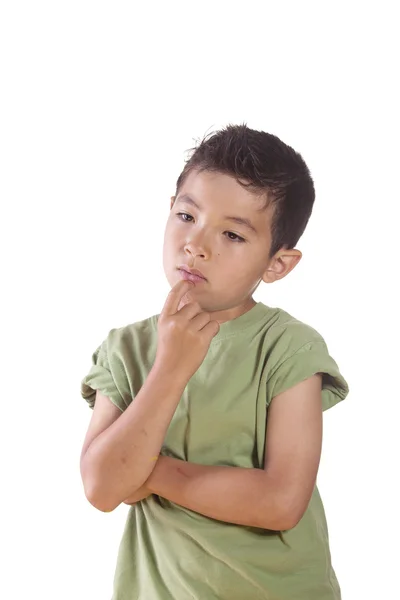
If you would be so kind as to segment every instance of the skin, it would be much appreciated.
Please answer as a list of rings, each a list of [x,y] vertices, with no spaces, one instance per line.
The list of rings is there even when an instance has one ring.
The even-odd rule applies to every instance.
[[[163,252],[163,267],[171,288],[182,278],[177,266],[183,264],[201,271],[208,281],[194,284],[190,297],[199,303],[203,310],[212,313],[212,319],[222,323],[238,317],[252,308],[256,303],[252,296],[261,282],[271,283],[285,277],[300,261],[302,254],[298,249],[280,250],[268,260],[271,243],[271,221],[273,214],[271,207],[264,211],[260,211],[264,201],[242,187],[231,176],[217,173],[191,171],[176,197],[171,198],[170,211],[165,230]],[[255,227],[256,233],[245,226],[225,219],[226,215],[248,218]],[[189,196],[200,206],[200,210],[185,201],[184,196]]]

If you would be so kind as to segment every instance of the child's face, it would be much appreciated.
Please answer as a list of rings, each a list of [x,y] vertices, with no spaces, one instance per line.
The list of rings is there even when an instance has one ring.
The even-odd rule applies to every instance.
[[[270,226],[272,215],[271,209],[257,212],[265,202],[240,186],[232,177],[218,173],[191,171],[176,198],[171,200],[171,210],[166,226],[164,242],[163,259],[164,269],[170,285],[174,286],[183,276],[179,268],[182,265],[199,270],[206,279],[193,285],[192,293],[205,311],[217,311],[233,309],[248,303],[261,280],[268,280],[268,269],[272,261],[268,261],[271,238]],[[243,224],[225,218],[230,216],[248,219],[254,227],[255,231]],[[191,198],[199,207],[187,202],[187,197]]]

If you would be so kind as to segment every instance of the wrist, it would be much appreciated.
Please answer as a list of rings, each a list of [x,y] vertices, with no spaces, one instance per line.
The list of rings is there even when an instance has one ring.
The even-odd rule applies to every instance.
[[[190,378],[184,376],[180,373],[167,368],[160,362],[156,360],[150,372],[151,377],[158,381],[162,381],[164,385],[167,389],[176,391],[182,394]]]
[[[171,463],[175,459],[171,459],[171,457],[160,455],[157,460],[155,467],[146,482],[146,487],[151,494],[162,495],[163,486],[163,482],[171,476]]]

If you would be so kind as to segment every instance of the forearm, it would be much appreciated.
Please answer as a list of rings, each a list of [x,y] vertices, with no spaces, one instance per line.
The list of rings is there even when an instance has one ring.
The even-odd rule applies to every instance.
[[[82,460],[82,475],[86,489],[93,504],[101,510],[111,511],[142,485],[147,480],[155,465],[163,443],[167,429],[184,390],[184,384],[154,367],[134,400],[118,419],[92,441]]]
[[[150,495],[151,495],[145,484],[139,488],[128,496],[124,501],[125,504],[129,505],[133,505],[144,499],[145,499]]]
[[[225,522],[274,530],[281,530],[288,529],[288,521],[285,512],[285,505],[281,491],[264,470],[232,467],[205,466],[191,463],[168,457],[160,456],[156,466],[146,483],[146,488],[151,492],[200,514]]]

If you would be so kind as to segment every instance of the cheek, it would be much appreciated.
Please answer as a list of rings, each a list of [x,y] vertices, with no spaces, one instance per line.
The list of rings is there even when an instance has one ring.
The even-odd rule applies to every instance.
[[[179,236],[176,230],[177,229],[170,225],[172,224],[168,222],[164,234],[163,251],[164,261],[169,261],[174,260],[174,257],[179,249],[180,239],[181,236]]]
[[[181,249],[186,243],[186,232],[179,227],[176,223],[171,223],[167,228],[165,237],[166,241],[166,246],[172,251],[176,251]]]
[[[171,237],[168,230],[168,226],[164,232],[163,249],[163,256],[164,262],[169,259],[168,258],[168,257],[171,253],[172,244],[171,243]]]

